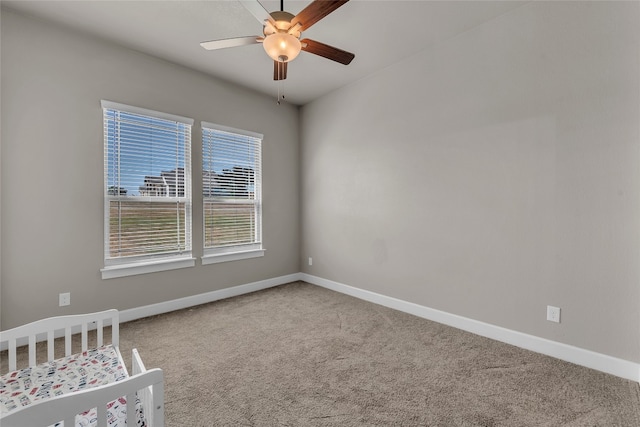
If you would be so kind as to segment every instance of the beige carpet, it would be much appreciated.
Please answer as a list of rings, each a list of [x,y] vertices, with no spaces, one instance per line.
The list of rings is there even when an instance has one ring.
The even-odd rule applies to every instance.
[[[121,325],[121,351],[129,364],[131,347],[137,347],[148,367],[161,367],[166,374],[166,426],[588,426],[640,426],[640,386],[636,383],[527,351],[304,283],[298,282],[246,295],[128,323]]]

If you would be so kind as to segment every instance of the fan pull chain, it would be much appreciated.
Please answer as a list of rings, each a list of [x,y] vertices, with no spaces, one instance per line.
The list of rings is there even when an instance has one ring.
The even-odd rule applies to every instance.
[[[277,81],[278,87],[278,97],[276,100],[276,104],[280,105],[280,99],[284,100],[284,79],[282,78],[284,75],[284,70],[282,67],[278,67],[278,83]],[[280,90],[282,90],[282,94],[280,94]]]
[[[277,84],[278,84],[278,90],[277,101],[277,105],[280,105],[281,103],[281,99],[283,100],[285,99],[284,90],[284,80],[279,80]],[[281,91],[282,89],[282,93],[281,95]]]

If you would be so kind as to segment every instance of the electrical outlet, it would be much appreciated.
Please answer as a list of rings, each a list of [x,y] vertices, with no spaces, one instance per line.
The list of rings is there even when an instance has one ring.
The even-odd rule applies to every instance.
[[[59,307],[71,305],[70,304],[70,293],[60,293],[59,296]]]
[[[560,315],[561,309],[557,307],[549,306],[547,306],[547,320],[553,322],[560,323]]]
[[[309,257],[308,260],[308,265],[311,266],[312,266],[312,257]]]

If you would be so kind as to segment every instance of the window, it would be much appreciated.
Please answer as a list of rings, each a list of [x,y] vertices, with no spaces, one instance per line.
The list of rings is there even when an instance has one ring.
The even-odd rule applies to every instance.
[[[261,227],[261,154],[262,134],[234,129],[202,121],[203,165],[202,176],[203,182],[204,264],[263,256]]]
[[[101,270],[103,279],[191,266],[195,265],[191,252],[191,205],[191,127],[194,120],[186,118],[106,101],[102,101],[104,120],[104,219],[105,239],[104,248],[105,268]]]

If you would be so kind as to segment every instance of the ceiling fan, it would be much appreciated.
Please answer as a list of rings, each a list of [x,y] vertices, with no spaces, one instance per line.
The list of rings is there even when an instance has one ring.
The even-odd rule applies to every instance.
[[[249,36],[208,41],[200,43],[202,47],[208,50],[213,50],[262,43],[266,52],[274,61],[274,80],[284,80],[287,76],[287,64],[298,56],[301,50],[347,65],[354,59],[355,55],[349,52],[306,38],[300,39],[301,33],[347,2],[349,0],[314,0],[295,16],[288,12],[284,11],[283,0],[280,3],[280,11],[268,12],[258,0],[239,0],[247,9],[263,26],[263,36]]]

